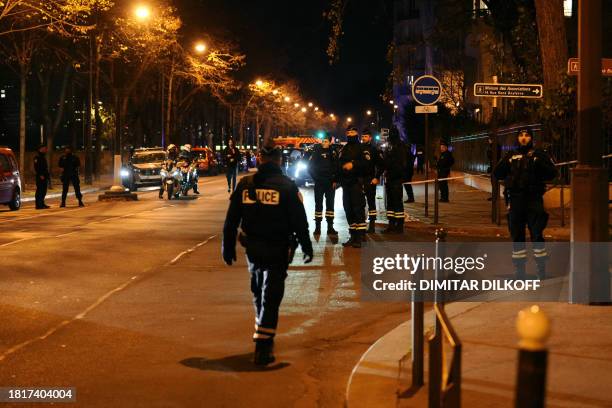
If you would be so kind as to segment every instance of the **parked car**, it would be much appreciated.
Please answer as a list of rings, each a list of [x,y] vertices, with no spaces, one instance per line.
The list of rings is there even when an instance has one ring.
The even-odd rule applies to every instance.
[[[218,162],[217,161],[214,152],[210,148],[206,147],[195,147],[191,150],[197,163],[198,174],[203,175],[209,175],[213,176],[219,174]]]
[[[21,193],[22,189],[18,165],[14,154],[10,148],[4,147],[0,147],[0,204],[8,205],[11,210],[16,211],[21,207]]]
[[[160,171],[164,160],[166,159],[166,152],[160,147],[148,148],[135,149],[126,166],[122,167],[121,174],[123,185],[131,191],[136,191],[139,186],[148,185],[160,185],[161,181]]]

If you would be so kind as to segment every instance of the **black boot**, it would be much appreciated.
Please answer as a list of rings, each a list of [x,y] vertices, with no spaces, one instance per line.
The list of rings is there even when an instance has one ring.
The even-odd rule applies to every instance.
[[[193,188],[193,191],[194,193],[199,195],[200,193],[198,189],[198,185],[196,183]]]
[[[267,366],[275,361],[275,357],[273,351],[273,343],[272,339],[267,341],[257,341],[256,344],[254,356],[254,364],[258,366]]]
[[[404,232],[404,221],[402,218],[401,220],[397,220],[396,223],[395,232],[399,234],[403,234]]]
[[[320,235],[321,233],[321,222],[320,220],[316,220],[315,229],[313,233],[313,235]]]
[[[362,241],[363,241],[365,237],[365,233],[361,230],[359,230],[355,232],[353,242],[352,240],[351,246],[354,248],[361,248],[362,246]]]
[[[545,262],[536,262],[537,268],[537,274],[539,279],[541,280],[545,280],[546,278],[546,266]]]
[[[66,207],[66,205],[65,201],[62,201],[60,205],[61,209],[62,208]]]
[[[519,262],[521,263],[516,263],[514,264],[515,272],[515,276],[517,280],[524,280],[526,277],[526,266],[525,262]]]
[[[375,220],[370,220],[369,222],[369,226],[367,232],[368,233],[375,233]]]
[[[389,223],[387,228],[385,230],[381,231],[385,234],[395,233],[395,226],[396,224],[395,219],[389,219]]]
[[[355,232],[351,231],[350,232],[350,236],[349,240],[342,244],[345,247],[352,246],[353,242],[355,239]]]
[[[327,233],[328,235],[337,236],[338,234],[338,232],[334,229],[333,224],[333,220],[332,222],[328,221],[327,226]]]
[[[78,203],[79,207],[84,207],[84,204],[81,198],[80,200],[79,198]]]

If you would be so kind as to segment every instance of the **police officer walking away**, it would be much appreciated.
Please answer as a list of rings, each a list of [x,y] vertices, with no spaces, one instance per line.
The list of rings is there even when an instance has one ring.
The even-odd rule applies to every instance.
[[[331,147],[331,136],[327,132],[321,143],[315,147],[313,152],[309,159],[308,171],[315,183],[314,189],[315,209],[315,226],[314,235],[320,235],[323,216],[323,200],[325,196],[325,216],[327,223],[327,234],[335,236],[339,233],[333,228],[336,182],[337,158],[337,154]]]
[[[436,165],[437,171],[437,176],[439,179],[446,178],[450,177],[451,172],[451,168],[454,164],[454,158],[452,154],[448,149],[448,144],[444,141],[440,141],[440,156],[438,160]],[[440,194],[440,198],[439,202],[449,202],[449,195],[448,180],[443,180],[438,182]]]
[[[75,193],[76,198],[78,199],[79,207],[84,207],[84,204],[82,200],[82,195],[80,189],[79,171],[81,164],[79,158],[73,154],[70,147],[65,147],[64,151],[64,155],[61,156],[59,162],[59,166],[63,171],[61,176],[61,180],[63,184],[62,194],[60,207],[66,207],[66,199],[70,183],[72,183]]]
[[[284,283],[287,276],[287,270],[298,242],[302,248],[305,263],[312,262],[313,250],[308,231],[308,224],[302,198],[295,183],[283,175],[280,165],[282,153],[271,144],[261,148],[261,163],[256,174],[242,178],[230,198],[230,203],[225,222],[222,249],[223,260],[230,266],[236,259],[236,248],[237,230],[240,225],[242,232],[238,238],[246,250],[248,265],[251,276],[251,289],[254,299],[255,315],[255,331],[253,337],[255,344],[254,364],[266,366],[274,361],[273,347],[278,321],[279,309],[284,293]]]
[[[557,176],[557,171],[552,161],[545,151],[533,148],[533,139],[528,130],[524,129],[518,132],[517,139],[517,148],[508,152],[492,171],[497,180],[504,180],[507,196],[509,200],[508,224],[513,243],[512,259],[518,279],[525,279],[525,267],[527,260],[527,252],[525,243],[526,237],[525,227],[529,228],[539,279],[545,279],[545,264],[547,255],[544,242],[544,230],[547,224],[548,216],[544,209],[543,202],[543,195],[545,191],[545,182],[553,179]]]
[[[46,197],[49,181],[49,173],[48,164],[46,159],[47,147],[44,145],[40,145],[38,149],[38,154],[34,158],[34,166],[36,181],[35,204],[35,209],[47,209],[51,207],[45,204],[45,195]]]
[[[388,139],[388,146],[384,156],[385,166],[385,184],[387,203],[387,216],[389,223],[388,228],[382,232],[386,233],[403,233],[403,228],[405,216],[403,204],[403,192],[402,183],[405,177],[407,164],[407,153],[405,145],[401,140],[397,128],[393,127],[390,131]]]
[[[339,165],[338,173],[341,186],[343,190],[343,205],[349,227],[350,239],[342,245],[345,246],[351,246],[355,248],[361,248],[361,243],[365,236],[367,225],[365,222],[365,200],[363,188],[363,179],[366,167],[364,156],[363,147],[359,141],[359,136],[355,127],[348,127],[346,131],[347,142],[339,153],[338,165]]]
[[[234,140],[230,138],[228,141],[228,145],[225,149],[223,153],[224,160],[226,168],[226,175],[228,187],[228,192],[233,192],[236,188],[236,181],[238,169],[239,164],[241,160],[241,154],[238,148],[236,148]]]
[[[377,218],[376,197],[377,187],[383,170],[383,161],[382,154],[372,142],[372,132],[368,129],[363,129],[361,139],[366,167],[365,165],[364,190],[365,196],[368,207],[368,217],[369,225],[367,231],[369,233],[375,233],[375,223]]]

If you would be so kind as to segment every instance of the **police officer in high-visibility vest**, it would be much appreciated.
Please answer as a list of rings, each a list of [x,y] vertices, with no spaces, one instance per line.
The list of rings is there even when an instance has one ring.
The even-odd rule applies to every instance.
[[[364,191],[368,209],[368,217],[369,225],[367,231],[369,233],[374,233],[377,216],[376,198],[377,186],[383,171],[383,160],[381,151],[374,145],[372,138],[372,132],[368,129],[364,129],[361,136],[361,140],[363,147],[364,158],[366,163],[364,182]]]
[[[543,195],[545,191],[545,182],[554,179],[558,173],[548,154],[542,150],[534,148],[532,134],[526,129],[521,129],[517,135],[517,147],[507,153],[503,159],[497,164],[493,171],[494,176],[499,180],[504,180],[505,189],[508,200],[508,226],[514,244],[512,257],[517,277],[521,279],[525,278],[525,266],[527,261],[526,236],[525,227],[529,229],[533,247],[534,257],[536,262],[538,275],[541,279],[545,279],[545,266],[547,254],[544,242],[544,230],[547,224],[548,216],[544,209],[543,202]]]
[[[398,129],[394,127],[389,130],[388,145],[384,155],[385,173],[385,184],[388,227],[382,233],[403,233],[404,222],[405,216],[403,202],[403,189],[402,184],[406,177],[407,159],[407,150],[405,144],[401,141]]]
[[[339,165],[338,174],[341,186],[343,190],[343,204],[349,229],[350,239],[342,245],[346,247],[351,246],[355,248],[361,248],[361,243],[364,238],[367,227],[365,220],[365,198],[363,188],[363,182],[367,163],[364,157],[363,147],[359,140],[359,134],[355,127],[348,127],[346,131],[347,142],[340,151],[338,162]]]
[[[273,346],[278,323],[279,309],[284,293],[284,287],[288,267],[292,260],[294,252],[299,242],[302,249],[305,264],[311,262],[313,257],[313,250],[309,235],[307,218],[301,195],[295,183],[283,174],[280,166],[281,160],[281,151],[272,145],[266,145],[260,152],[260,164],[256,174],[242,178],[230,198],[230,203],[225,222],[222,249],[223,260],[230,266],[236,259],[236,239],[246,248],[247,261],[251,277],[251,290],[253,294],[255,311],[255,329],[253,337],[255,344],[254,364],[266,366],[274,361]],[[242,231],[238,234],[239,225]]]
[[[327,234],[334,236],[338,234],[333,226],[335,213],[334,212],[336,183],[337,159],[337,153],[331,146],[331,136],[326,132],[320,144],[316,145],[309,159],[308,167],[308,171],[314,181],[315,215],[315,226],[314,235],[321,235],[321,224],[324,215],[327,222]],[[323,212],[323,203],[325,197],[325,212]]]

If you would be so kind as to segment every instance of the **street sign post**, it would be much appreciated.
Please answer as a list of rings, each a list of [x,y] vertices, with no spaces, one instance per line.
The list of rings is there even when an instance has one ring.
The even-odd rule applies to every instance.
[[[429,126],[428,121],[429,113],[437,113],[437,106],[434,105],[439,101],[441,96],[442,86],[440,81],[436,78],[430,75],[424,75],[415,80],[412,87],[412,95],[414,100],[420,105],[415,107],[415,113],[425,113],[425,179],[427,180],[429,176]],[[428,182],[424,184],[425,193],[425,217],[428,217]]]
[[[434,105],[440,99],[442,87],[440,81],[434,77],[427,74],[416,79],[413,84],[412,91],[412,96],[417,103],[421,105]]]
[[[420,114],[438,113],[438,106],[436,105],[418,105],[416,106],[415,107],[415,113]]]
[[[474,96],[483,97],[521,98],[542,98],[543,94],[543,88],[541,84],[518,84],[474,83]]]
[[[567,70],[568,75],[577,76],[580,71],[580,60],[577,58],[570,58],[568,61],[568,72]],[[602,76],[612,76],[612,58],[604,58],[601,60],[602,64]]]

